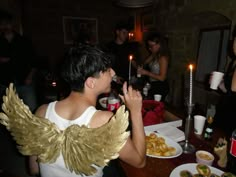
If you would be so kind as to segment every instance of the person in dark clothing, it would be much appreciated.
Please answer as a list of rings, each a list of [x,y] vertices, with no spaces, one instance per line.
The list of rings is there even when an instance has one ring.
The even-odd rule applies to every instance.
[[[139,60],[139,44],[136,42],[132,42],[128,41],[128,36],[130,28],[129,24],[125,22],[119,22],[116,26],[114,31],[115,33],[115,39],[106,44],[104,49],[103,50],[109,53],[113,56],[113,59],[112,64],[117,76],[117,80],[118,84],[119,82],[128,81],[129,77],[129,56],[132,55],[134,60]],[[132,75],[136,72],[136,69],[132,68],[131,70],[132,72],[131,76]]]
[[[33,111],[37,106],[35,91],[33,87],[33,77],[36,70],[36,66],[35,61],[36,56],[31,42],[29,39],[20,34],[14,30],[13,17],[7,11],[0,10],[0,84],[3,88],[8,86],[10,82],[14,83],[19,94],[19,95],[23,100],[30,108]]]
[[[221,99],[218,104],[216,108],[216,112],[215,119],[217,125],[223,128],[229,138],[231,135],[233,130],[235,129],[234,118],[236,114],[236,108],[235,110],[236,101],[235,78],[233,76],[235,75],[236,65],[236,29],[235,27],[232,34],[233,40],[231,47],[230,51],[231,50],[233,55],[230,56],[231,61],[229,63],[227,67],[227,69],[221,82],[218,88],[219,88],[222,93]]]

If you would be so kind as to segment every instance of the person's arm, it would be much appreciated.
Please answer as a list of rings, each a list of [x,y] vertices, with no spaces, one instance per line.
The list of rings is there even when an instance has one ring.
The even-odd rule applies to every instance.
[[[225,86],[224,80],[223,78],[218,87],[224,94],[225,92],[226,94],[227,90]]]
[[[140,68],[138,71],[138,73],[142,74],[157,80],[163,81],[165,80],[167,76],[168,64],[168,57],[166,56],[161,56],[159,60],[160,68],[160,73],[158,74],[154,73],[144,69]]]
[[[236,67],[233,74],[232,82],[231,89],[233,92],[236,92]]]
[[[39,175],[39,167],[38,160],[37,156],[29,156],[29,174],[32,175]],[[48,105],[43,105],[41,106],[36,110],[35,115],[42,117],[44,117],[46,112],[47,106]]]
[[[29,159],[29,174],[32,175],[38,175],[39,173],[39,166],[37,160],[37,156],[30,156]]]
[[[150,60],[154,59],[152,58],[156,56],[154,56],[152,54],[148,56],[144,61],[144,65],[146,65],[152,61]]]
[[[131,86],[130,85],[127,90],[127,84],[127,83],[125,82],[123,86],[123,90],[124,96],[120,96],[122,100],[130,111],[130,116],[132,124],[132,129],[131,131],[132,137],[130,136],[127,141],[125,145],[119,153],[119,158],[123,161],[135,167],[140,168],[144,167],[146,163],[146,149],[145,136],[143,123],[141,111],[142,107],[142,97],[139,91],[133,90]]]

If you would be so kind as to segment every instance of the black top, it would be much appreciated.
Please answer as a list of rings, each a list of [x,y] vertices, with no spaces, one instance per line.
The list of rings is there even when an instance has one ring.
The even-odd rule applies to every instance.
[[[137,61],[139,60],[139,54],[138,43],[134,42],[126,42],[122,44],[118,44],[113,41],[109,43],[108,43],[105,49],[104,50],[112,55],[113,60],[112,63],[113,68],[118,76],[123,77],[127,82],[129,75],[129,55],[131,55],[131,53],[134,57],[133,59]],[[132,74],[133,75],[136,71],[133,67],[131,70]]]
[[[227,90],[227,93],[222,95],[216,108],[216,113],[215,118],[216,124],[222,128],[226,133],[227,136],[230,137],[232,133],[232,132],[235,128],[235,123],[234,125],[236,112],[235,106],[236,104],[236,92],[231,91],[232,80],[234,69],[235,71],[235,65],[234,67],[232,63],[229,66],[229,67],[225,74],[224,79],[224,83]]]
[[[234,65],[232,64],[236,61],[234,60],[233,59],[229,65],[229,67],[226,72],[224,76],[224,83],[227,90],[227,94],[231,95],[232,94],[236,94],[236,93],[231,91],[231,87],[232,83],[233,74],[236,68],[236,65]]]
[[[17,33],[15,33],[13,38],[11,42],[9,42],[2,36],[0,36],[0,57],[9,57],[10,59],[8,62],[4,63],[0,63],[0,84],[9,84],[9,82],[13,82],[13,81],[18,84],[23,84],[24,81],[31,70],[32,67],[35,67],[35,54],[32,45],[31,41]]]

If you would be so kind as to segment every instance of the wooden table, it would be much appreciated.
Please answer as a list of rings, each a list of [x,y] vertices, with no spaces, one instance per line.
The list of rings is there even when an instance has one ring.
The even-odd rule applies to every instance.
[[[126,173],[127,177],[169,177],[170,174],[177,166],[188,163],[196,163],[195,157],[195,153],[187,154],[184,153],[179,156],[175,158],[167,159],[161,159],[157,158],[147,157],[146,165],[145,167],[140,169],[136,168],[133,167],[125,163],[120,161],[121,165]],[[189,142],[195,146],[196,150],[206,150],[213,153],[215,157],[215,159],[213,163],[213,167],[215,167],[224,171],[226,170],[221,168],[217,165],[217,163],[218,157],[214,154],[213,149],[217,142],[220,137],[225,137],[225,133],[221,130],[219,128],[215,128],[214,130],[213,139],[209,141],[204,140],[202,136],[195,135],[192,131],[190,134]]]

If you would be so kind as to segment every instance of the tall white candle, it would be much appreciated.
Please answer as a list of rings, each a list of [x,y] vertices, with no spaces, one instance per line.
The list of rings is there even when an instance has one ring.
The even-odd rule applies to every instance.
[[[193,68],[192,64],[189,65],[190,73],[190,87],[189,91],[190,89],[189,94],[189,106],[193,105],[192,104],[192,91],[193,87],[192,89],[193,84],[192,80],[193,74]]]
[[[131,75],[131,64],[133,57],[133,55],[129,55],[129,74],[128,81],[130,85]]]

